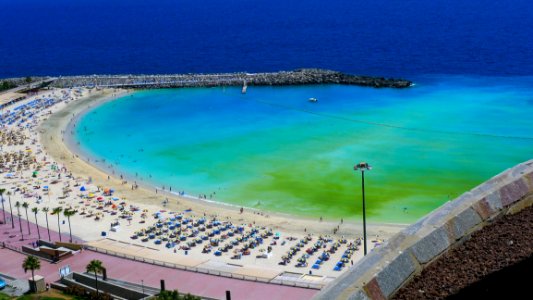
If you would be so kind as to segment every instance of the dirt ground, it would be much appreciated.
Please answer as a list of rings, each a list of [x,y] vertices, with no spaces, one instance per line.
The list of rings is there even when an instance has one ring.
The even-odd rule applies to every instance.
[[[514,299],[513,295],[519,295],[523,291],[531,296],[531,289],[526,280],[533,278],[533,269],[529,267],[532,263],[533,253],[533,207],[529,207],[513,215],[507,215],[472,235],[471,239],[459,247],[446,253],[417,276],[406,286],[402,288],[394,295],[393,299],[441,299],[445,298],[462,299],[472,299],[472,296],[484,298],[483,294],[490,298],[502,296],[509,299]]]

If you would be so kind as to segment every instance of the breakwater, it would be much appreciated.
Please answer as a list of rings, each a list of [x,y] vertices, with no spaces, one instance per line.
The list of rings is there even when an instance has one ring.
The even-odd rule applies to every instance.
[[[60,77],[53,82],[52,86],[61,88],[84,87],[115,87],[138,88],[168,88],[191,87],[236,86],[248,85],[265,86],[298,85],[325,84],[339,84],[365,86],[379,88],[404,88],[412,86],[412,82],[407,80],[378,77],[362,76],[351,75],[329,70],[315,69],[298,69],[300,70],[265,73],[230,73],[208,74],[185,74],[163,75],[106,75],[76,76]]]

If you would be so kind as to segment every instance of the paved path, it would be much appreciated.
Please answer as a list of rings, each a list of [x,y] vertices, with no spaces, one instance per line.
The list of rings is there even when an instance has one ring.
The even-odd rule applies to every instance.
[[[21,91],[34,88],[38,86],[43,83],[46,83],[51,82],[57,79],[57,78],[53,77],[55,78],[50,78],[41,80],[36,82],[32,82],[29,84],[26,83],[17,87],[3,91],[0,92],[0,95],[10,93],[17,93]]]
[[[45,261],[41,261],[41,269],[35,273],[45,277],[47,282],[52,282],[59,279],[59,267],[70,265],[71,271],[84,272],[86,266],[90,260],[95,259],[101,260],[106,268],[109,277],[138,284],[143,280],[145,285],[158,288],[161,279],[165,279],[166,289],[177,289],[181,292],[220,299],[224,299],[226,290],[231,290],[232,299],[309,299],[319,291],[315,290],[240,280],[173,269],[124,259],[90,251],[83,252],[60,262],[56,265]],[[30,277],[29,273],[25,273],[21,266],[25,255],[8,249],[0,249],[0,272],[16,278],[23,278]],[[13,230],[10,223],[0,225],[0,242],[8,242],[13,245],[19,246],[30,243],[37,237],[35,225],[31,223],[32,240],[20,241],[20,231],[17,219]],[[41,237],[47,238],[46,228],[40,227]],[[51,231],[52,239],[57,239],[58,233]],[[26,222],[23,221],[23,231],[27,233]],[[68,241],[68,234],[63,236],[63,241]],[[9,237],[18,232],[16,237]],[[48,221],[54,221],[53,217]]]

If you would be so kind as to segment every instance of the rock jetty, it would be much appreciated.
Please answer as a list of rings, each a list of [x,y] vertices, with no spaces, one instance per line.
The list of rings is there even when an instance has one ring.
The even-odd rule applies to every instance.
[[[168,88],[191,87],[236,86],[250,85],[263,86],[300,85],[325,84],[335,84],[354,85],[381,88],[406,88],[411,86],[413,82],[402,79],[395,79],[379,77],[361,76],[351,75],[329,70],[315,69],[300,69],[292,71],[286,71],[267,73],[230,73],[208,74],[185,74],[163,75],[108,75],[74,76],[60,77],[53,81],[51,86],[63,88],[82,87],[115,87],[138,88]]]

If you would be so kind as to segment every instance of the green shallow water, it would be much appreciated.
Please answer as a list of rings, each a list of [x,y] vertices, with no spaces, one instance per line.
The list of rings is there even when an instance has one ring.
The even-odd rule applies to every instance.
[[[418,78],[416,87],[401,90],[377,89],[335,85],[292,87],[250,87],[247,95],[240,95],[240,88],[204,88],[142,91],[95,108],[81,119],[77,127],[76,136],[84,152],[99,159],[104,158],[119,172],[134,178],[195,196],[199,194],[213,195],[215,201],[305,216],[348,219],[361,218],[361,174],[353,171],[353,165],[360,161],[368,161],[374,168],[365,174],[368,216],[373,222],[411,222],[502,171],[533,156],[533,97],[532,78],[481,78],[444,76]],[[309,96],[319,98],[318,103],[308,103]]]

